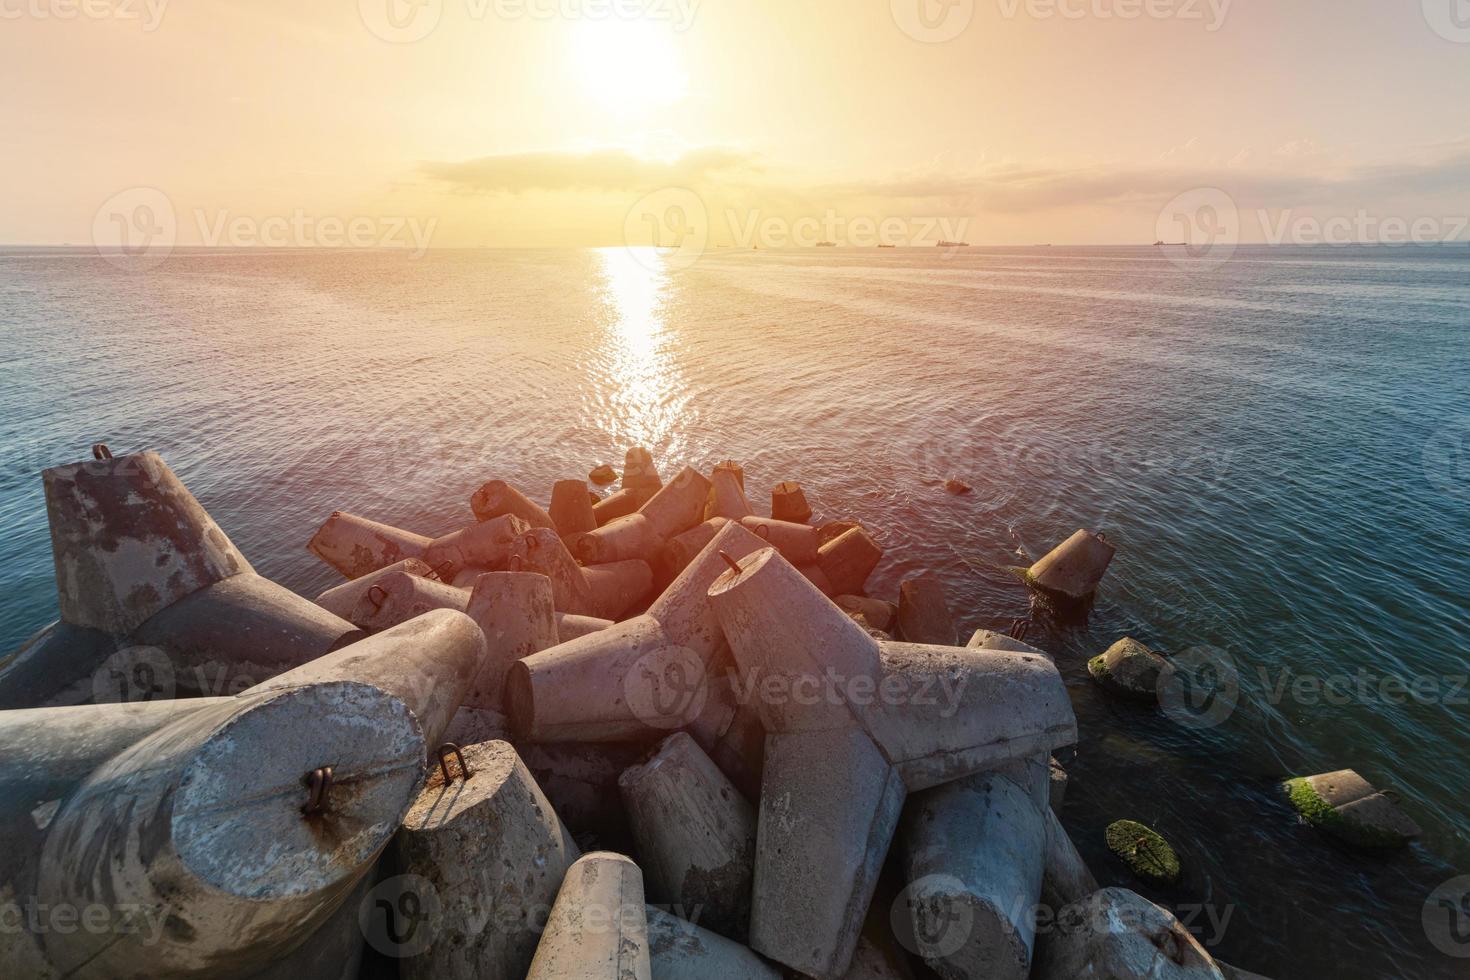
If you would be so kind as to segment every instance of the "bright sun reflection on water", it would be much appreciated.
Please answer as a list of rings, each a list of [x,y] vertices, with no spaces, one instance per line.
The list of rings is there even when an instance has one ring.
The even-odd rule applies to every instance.
[[[669,291],[669,277],[657,250],[616,247],[597,250],[608,334],[604,346],[609,386],[606,395],[605,416],[598,420],[622,446],[666,447],[680,419],[685,396],[670,351],[674,338],[664,319],[664,307]]]

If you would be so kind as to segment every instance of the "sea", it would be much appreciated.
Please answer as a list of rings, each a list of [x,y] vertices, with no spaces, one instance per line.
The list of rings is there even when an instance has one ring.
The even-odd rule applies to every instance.
[[[261,573],[309,597],[338,581],[305,547],[315,528],[337,508],[434,536],[471,522],[470,494],[498,477],[545,501],[553,484],[647,446],[665,473],[736,459],[759,512],[778,481],[799,480],[820,521],[861,520],[886,549],[868,592],[893,599],[903,578],[930,571],[940,578],[962,632],[1028,623],[1027,639],[1056,656],[1081,727],[1061,819],[1102,884],[1129,887],[1172,908],[1215,956],[1278,980],[1329,975],[1337,980],[1470,977],[1470,795],[1470,247],[1240,247],[1226,260],[1163,247],[712,250],[696,256],[636,249],[368,251],[178,250],[157,264],[56,248],[0,251],[0,651],[10,650],[57,616],[41,469],[90,457],[90,446],[158,450]],[[1356,854],[1300,823],[1279,789],[1284,778],[1351,768],[1394,795],[1424,833],[1408,850]],[[1066,620],[1035,609],[1016,572],[1081,527],[1103,531],[1118,550],[1089,615]],[[1115,700],[1088,678],[1087,659],[1130,636],[1208,676],[1162,708]],[[1104,845],[1105,826],[1124,817],[1147,823],[1175,845],[1184,879],[1165,890],[1138,883]],[[962,496],[945,491],[951,477],[974,488]]]

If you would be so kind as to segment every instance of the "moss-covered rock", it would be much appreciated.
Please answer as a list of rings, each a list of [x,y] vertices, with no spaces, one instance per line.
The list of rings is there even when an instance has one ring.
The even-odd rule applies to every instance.
[[[1306,823],[1351,846],[1369,849],[1387,849],[1403,847],[1422,833],[1418,825],[1401,811],[1393,800],[1377,790],[1352,769],[1337,772],[1291,779],[1284,784],[1284,789],[1291,804]]]
[[[1181,864],[1175,851],[1160,835],[1137,821],[1125,820],[1112,823],[1105,832],[1108,848],[1123,861],[1135,875],[1146,882],[1157,885],[1167,885],[1175,883],[1181,875]]]
[[[1159,679],[1167,664],[1164,658],[1133,638],[1125,638],[1116,642],[1104,653],[1088,662],[1088,670],[1093,679],[1110,692],[1129,699],[1157,704]]]

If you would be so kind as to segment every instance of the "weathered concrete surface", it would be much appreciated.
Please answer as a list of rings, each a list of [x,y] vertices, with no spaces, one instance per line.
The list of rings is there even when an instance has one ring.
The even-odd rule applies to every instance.
[[[58,707],[90,703],[97,699],[96,673],[118,650],[119,640],[107,633],[58,621],[48,625],[29,638],[21,647],[0,661],[0,710],[40,707]],[[118,679],[124,686],[117,699],[126,694],[126,679]]]
[[[756,812],[688,734],[679,732],[666,739],[648,763],[626,769],[618,784],[635,840],[649,901],[698,911],[700,922],[709,929],[742,943],[747,936],[756,838]]]
[[[685,468],[673,481],[662,488],[633,514],[610,521],[592,531],[571,536],[567,546],[583,564],[595,565],[632,560],[656,563],[669,540],[702,522],[705,498],[711,483],[691,468]]]
[[[752,949],[819,980],[842,977],[850,965],[884,858],[896,829],[904,797],[903,783],[894,769],[861,732],[835,730],[769,736],[758,822],[758,838],[750,931]]]
[[[1307,823],[1349,845],[1370,849],[1403,847],[1422,834],[1422,829],[1387,796],[1376,789],[1352,769],[1290,780],[1285,786],[1290,802]]]
[[[609,849],[632,851],[634,844],[618,788],[618,780],[626,769],[646,757],[650,747],[647,742],[520,744],[517,749],[539,785],[584,850]]]
[[[409,558],[323,591],[314,601],[319,606],[337,616],[349,620],[360,599],[386,575],[400,572],[419,577],[433,577],[431,567],[420,558]]]
[[[819,542],[817,530],[809,525],[753,516],[742,518],[741,523],[748,529],[777,549],[792,565],[805,566],[818,563]]]
[[[582,857],[568,870],[526,980],[651,980],[647,922],[641,871],[628,857],[599,851]]]
[[[652,980],[781,980],[781,973],[746,947],[649,904],[647,912]]]
[[[231,696],[273,676],[316,659],[365,635],[357,626],[263,577],[247,572],[194,591],[148,619],[123,642],[129,646],[150,648],[170,664],[175,697]]]
[[[462,706],[456,712],[444,735],[444,742],[451,742],[461,746],[479,744],[483,742],[508,739],[510,731],[508,719],[502,714],[493,710]]]
[[[555,617],[559,641],[564,642],[615,626],[614,620],[556,612]]]
[[[339,511],[333,513],[308,542],[308,550],[349,579],[354,579],[410,558],[421,558],[431,542],[431,538]]]
[[[834,602],[849,615],[861,614],[868,625],[880,631],[891,632],[896,623],[898,612],[897,605],[888,601],[854,595],[841,595],[834,597]]]
[[[550,507],[548,514],[561,537],[596,529],[598,525],[586,482],[582,480],[562,480],[554,483]]]
[[[489,572],[481,575],[477,580],[466,611],[484,633],[487,653],[480,671],[463,703],[469,707],[503,711],[503,691],[505,678],[512,664],[533,654],[557,645],[559,641],[551,583],[546,576],[532,572]]]
[[[1096,892],[1082,902],[1060,910],[1053,927],[1039,943],[1035,980],[1223,980],[1222,974],[1206,951],[1171,913],[1124,889],[1110,888]]]
[[[1073,535],[1031,566],[1026,576],[1028,583],[1044,592],[1075,601],[1085,600],[1094,593],[1115,553],[1115,548],[1101,535],[1080,528]]]
[[[1090,871],[1055,813],[1049,809],[1045,814],[1047,834],[1042,896],[1045,904],[1052,909],[1058,909],[1081,901],[1098,890],[1098,882]]]
[[[1032,645],[1003,633],[980,629],[973,633],[966,646],[975,649],[1004,650],[1040,655],[1054,661],[1052,655]]]
[[[794,481],[786,481],[776,485],[772,492],[771,515],[774,519],[795,523],[808,523],[812,515],[812,510],[806,498],[801,484]]]
[[[867,579],[882,558],[883,551],[863,527],[855,526],[820,546],[817,563],[829,583],[828,594],[855,594],[863,592]]]
[[[471,507],[477,521],[484,522],[512,514],[533,528],[556,528],[555,523],[547,512],[518,490],[502,480],[492,480],[483,485],[472,495]]]
[[[635,513],[644,501],[637,492],[625,488],[611,494],[593,505],[593,511],[599,527],[605,525],[615,520]]]
[[[517,553],[522,538],[533,527],[517,514],[505,514],[485,519],[480,522],[434,540],[426,548],[423,555],[424,561],[437,571],[443,581],[452,582],[467,569],[490,571],[503,569]]]
[[[650,452],[643,447],[635,447],[626,451],[622,484],[623,489],[630,491],[639,499],[639,505],[652,498],[664,485]]]
[[[653,577],[652,568],[642,561],[618,562],[595,568],[581,567],[555,532],[548,529],[532,529],[521,538],[517,548],[523,570],[538,572],[551,580],[557,612],[617,620],[644,599],[651,588]]]
[[[1089,661],[1088,670],[1093,679],[1110,692],[1125,698],[1142,702],[1157,702],[1160,677],[1168,665],[1165,659],[1142,643],[1129,636],[1114,643],[1102,654]]]
[[[454,759],[450,759],[451,782],[446,784],[439,768],[431,769],[427,783],[409,811],[394,841],[397,871],[423,877],[433,887],[439,901],[439,917],[429,948],[399,960],[399,977],[444,980],[526,976],[537,947],[542,922],[546,920],[566,872],[581,852],[514,749],[504,741],[467,746],[462,752],[472,776],[463,780]]]
[[[932,645],[955,646],[958,636],[953,616],[948,606],[942,584],[934,573],[926,572],[902,582],[899,589],[898,618],[899,637],[908,642]]]
[[[467,591],[438,581],[404,572],[395,572],[381,576],[373,586],[365,591],[351,611],[348,619],[370,632],[375,633],[390,629],[433,610],[445,609],[464,611],[470,595]]]
[[[436,749],[443,741],[444,733],[485,660],[485,639],[479,627],[464,613],[452,610],[434,610],[386,631],[353,644],[250,689],[246,694],[289,689],[332,681],[352,681],[371,685],[404,702],[421,727],[425,743]]]
[[[1029,975],[1035,938],[1034,910],[1041,897],[1047,820],[1026,791],[1006,777],[990,773],[967,777],[911,797],[900,831],[906,876],[910,882],[910,913],[920,954],[939,975],[954,980],[1024,980]]]
[[[332,915],[294,951],[253,976],[249,980],[358,980],[365,951],[365,938],[359,922],[360,907],[367,900],[379,877],[375,867],[363,875],[355,888]]]
[[[61,619],[74,625],[123,636],[167,606],[205,586],[252,570],[250,564],[156,453],[142,452],[113,458],[83,462],[44,470],[42,476],[50,529]]]
[[[246,977],[287,954],[332,915],[395,830],[423,779],[424,736],[407,704],[375,687],[351,681],[325,681],[257,691],[189,713],[148,735],[99,766],[62,805],[47,836],[40,863],[38,897],[44,903],[134,911],[153,927],[130,932],[112,929],[46,935],[46,952],[61,970],[79,978]],[[323,813],[306,816],[304,775],[322,766],[333,766],[334,781]]]
[[[744,489],[744,476],[742,468],[734,462],[726,461],[715,466],[711,474],[708,497],[703,517],[707,520],[716,517],[738,520],[754,514]]]
[[[704,518],[703,512],[706,497],[710,489],[710,482],[691,467],[685,467],[673,480],[663,486],[639,509],[639,513],[648,519],[658,536],[665,540],[670,539],[700,523]],[[624,483],[628,479],[625,471]]]
[[[724,648],[724,638],[706,597],[708,587],[726,566],[718,553],[749,554],[762,544],[737,524],[728,524],[643,615],[513,663],[506,680],[506,710],[519,737],[533,741],[592,741],[638,739],[688,726],[700,715],[708,698],[709,672]]]
[[[723,517],[715,517],[701,523],[666,542],[656,563],[656,572],[663,583],[671,580],[683,571],[729,521]]]

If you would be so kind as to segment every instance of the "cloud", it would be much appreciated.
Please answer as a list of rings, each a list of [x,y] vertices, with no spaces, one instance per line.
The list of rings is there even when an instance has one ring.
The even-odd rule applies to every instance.
[[[517,194],[533,191],[644,191],[668,187],[699,187],[722,177],[728,179],[757,172],[758,168],[751,155],[727,148],[710,147],[692,151],[673,161],[647,160],[620,149],[606,149],[584,152],[531,152],[488,156],[457,162],[427,162],[420,167],[421,174],[462,191]]]

